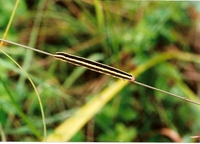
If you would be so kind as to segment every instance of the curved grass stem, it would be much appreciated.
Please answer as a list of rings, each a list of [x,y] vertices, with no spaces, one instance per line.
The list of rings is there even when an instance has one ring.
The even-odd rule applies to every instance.
[[[46,139],[46,125],[44,111],[40,97],[35,85],[28,74],[26,72],[15,60],[6,53],[4,51],[0,50],[0,51],[15,63],[22,71],[26,76],[30,82],[34,89],[37,96],[41,111],[42,118],[44,131],[44,139]],[[41,139],[41,137],[37,129],[32,126],[28,120],[26,120],[26,121],[32,130],[39,139]]]

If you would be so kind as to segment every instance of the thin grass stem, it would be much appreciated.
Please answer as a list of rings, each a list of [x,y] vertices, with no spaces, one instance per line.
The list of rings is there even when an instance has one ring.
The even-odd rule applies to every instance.
[[[19,0],[16,1],[16,2],[13,10],[11,16],[9,20],[9,22],[3,35],[3,39],[5,39],[7,35],[9,29],[13,20],[15,13],[19,3]],[[1,41],[0,44],[0,49],[2,47],[3,43],[3,41]]]
[[[41,53],[51,56],[52,56],[57,59],[79,66],[82,66],[93,71],[94,71],[115,77],[130,81],[130,82],[134,82],[136,84],[152,89],[169,95],[186,101],[191,103],[196,104],[200,106],[200,103],[194,101],[189,99],[190,98],[180,96],[154,87],[148,85],[135,81],[135,77],[128,73],[125,73],[127,72],[115,68],[107,65],[84,58],[66,53],[62,52],[57,52],[56,54],[52,54],[41,50],[23,45],[13,42],[6,40],[4,40],[0,38],[0,40],[5,42],[13,44],[19,46]],[[171,53],[167,54],[166,53],[166,58],[169,58],[174,56],[169,54]],[[162,59],[163,59],[163,57],[159,58]],[[157,61],[157,59],[153,60],[156,61]]]
[[[46,125],[44,111],[41,100],[39,94],[35,85],[28,74],[26,72],[13,58],[3,51],[1,49],[0,51],[15,63],[22,71],[26,76],[30,82],[33,87],[35,92],[37,96],[41,111],[42,118],[44,131],[44,139],[46,140],[47,135],[46,132]],[[40,136],[38,132],[36,131],[38,130],[34,130],[36,135],[37,135],[38,138],[40,138]]]

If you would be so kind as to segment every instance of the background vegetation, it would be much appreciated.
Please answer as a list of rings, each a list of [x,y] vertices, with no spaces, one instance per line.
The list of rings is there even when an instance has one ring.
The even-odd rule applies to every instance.
[[[7,35],[6,39],[53,53],[60,51],[67,52],[104,63],[126,71],[136,70],[153,59],[165,57],[167,52],[172,51],[177,59],[164,60],[159,63],[152,64],[151,68],[147,68],[136,77],[137,81],[174,93],[191,98],[199,102],[200,87],[199,66],[199,57],[200,49],[198,25],[199,15],[198,10],[199,2],[171,2],[129,1],[69,0],[40,0],[34,1],[20,0],[11,26]],[[189,142],[197,142],[198,138],[194,139],[190,137],[200,135],[200,123],[199,106],[186,102],[132,83],[127,83],[119,88],[117,79],[55,60],[51,57],[5,43],[2,49],[20,64],[33,80],[41,97],[46,120],[47,135],[51,135],[59,125],[70,118],[86,104],[100,95],[105,89],[107,93],[114,93],[110,101],[101,104],[103,108],[99,107],[100,111],[92,116],[68,141],[95,141],[102,142],[106,141],[145,142],[176,142],[180,141]],[[14,141],[38,141],[43,139],[43,126],[40,107],[33,87],[19,68],[8,58],[0,52],[0,124],[1,140]],[[0,0],[0,35],[3,36],[15,4],[14,0]],[[73,131],[73,127],[62,127],[68,136],[67,131]],[[182,54],[178,52],[191,53],[191,59]],[[74,121],[73,125],[79,125],[79,122]],[[84,111],[86,116],[91,111]],[[96,109],[94,105],[90,110]],[[187,59],[187,61],[178,58]]]

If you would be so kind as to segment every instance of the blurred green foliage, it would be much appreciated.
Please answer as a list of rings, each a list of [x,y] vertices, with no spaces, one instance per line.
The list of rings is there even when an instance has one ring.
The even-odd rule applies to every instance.
[[[126,71],[130,71],[139,65],[147,61],[152,57],[158,55],[166,50],[175,49],[192,53],[196,53],[190,38],[193,36],[194,26],[197,19],[193,15],[196,11],[190,2],[161,2],[139,1],[102,1],[74,0],[46,1],[42,14],[42,19],[39,26],[37,35],[32,35],[34,27],[34,22],[37,18],[38,8],[42,1],[33,2],[25,0],[21,0],[18,8],[11,28],[6,39],[12,40],[27,45],[30,43],[31,36],[37,38],[34,47],[52,53],[59,51],[64,51],[105,63]],[[125,88],[94,117],[94,127],[93,140],[102,142],[106,141],[113,142],[119,141],[130,142],[134,141],[147,142],[171,142],[170,135],[164,137],[161,133],[162,128],[167,128],[175,131],[179,134],[181,138],[187,142],[193,142],[188,137],[199,133],[200,126],[199,121],[200,120],[199,111],[196,106],[143,87],[130,84]],[[72,115],[73,111],[85,104],[93,95],[102,91],[103,89],[112,84],[115,79],[87,70],[54,60],[38,53],[35,53],[29,57],[30,61],[27,66],[27,71],[36,85],[41,97],[47,121],[48,134],[61,122]],[[42,134],[42,123],[39,105],[34,91],[30,84],[27,80],[23,81],[18,80],[23,76],[21,71],[6,57],[0,52],[0,72],[1,70],[0,79],[0,121],[8,141],[38,141],[37,133]],[[182,80],[197,94],[197,89],[198,81],[190,81],[185,74],[186,68],[191,67],[197,74],[200,66],[189,63],[183,63],[176,61],[169,61],[155,66],[138,77],[137,80],[155,87],[177,94],[184,95],[175,81]],[[1,17],[0,24],[0,35],[2,36],[6,27],[14,5],[14,1],[6,1],[0,0],[1,7],[0,12]],[[18,47],[5,45],[3,50],[12,56],[19,64],[23,65],[27,59],[25,54],[29,51]],[[87,141],[89,136],[87,136],[88,129],[86,125],[82,130],[75,135],[71,141]]]

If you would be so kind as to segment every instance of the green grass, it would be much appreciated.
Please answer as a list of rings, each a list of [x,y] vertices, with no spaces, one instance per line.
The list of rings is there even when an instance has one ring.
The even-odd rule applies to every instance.
[[[198,94],[198,79],[193,80],[192,76],[199,73],[199,58],[196,47],[194,46],[195,28],[197,20],[195,16],[196,10],[190,2],[178,2],[122,1],[76,0],[50,1],[42,0],[31,3],[21,0],[16,10],[12,24],[7,33],[6,39],[33,47],[52,53],[60,51],[67,52],[104,63],[134,74],[137,81],[174,93],[199,101]],[[94,141],[103,142],[107,141],[142,142],[169,142],[178,140],[178,138],[173,139],[171,134],[163,135],[161,131],[165,128],[178,134],[183,142],[197,142],[189,137],[199,134],[200,124],[199,107],[195,105],[143,87],[136,85],[101,74],[71,65],[32,51],[11,45],[5,44],[1,49],[8,54],[22,66],[35,84],[41,98],[46,121],[48,139],[56,136],[54,132],[63,130],[63,135],[68,136],[68,132],[73,132],[70,137],[57,139],[59,141]],[[0,53],[0,128],[1,140],[14,141],[40,141],[44,134],[40,106],[34,89],[23,73],[13,62],[2,53]],[[0,13],[1,17],[0,26],[0,36],[2,38],[15,5],[13,1],[0,1],[1,6]]]

